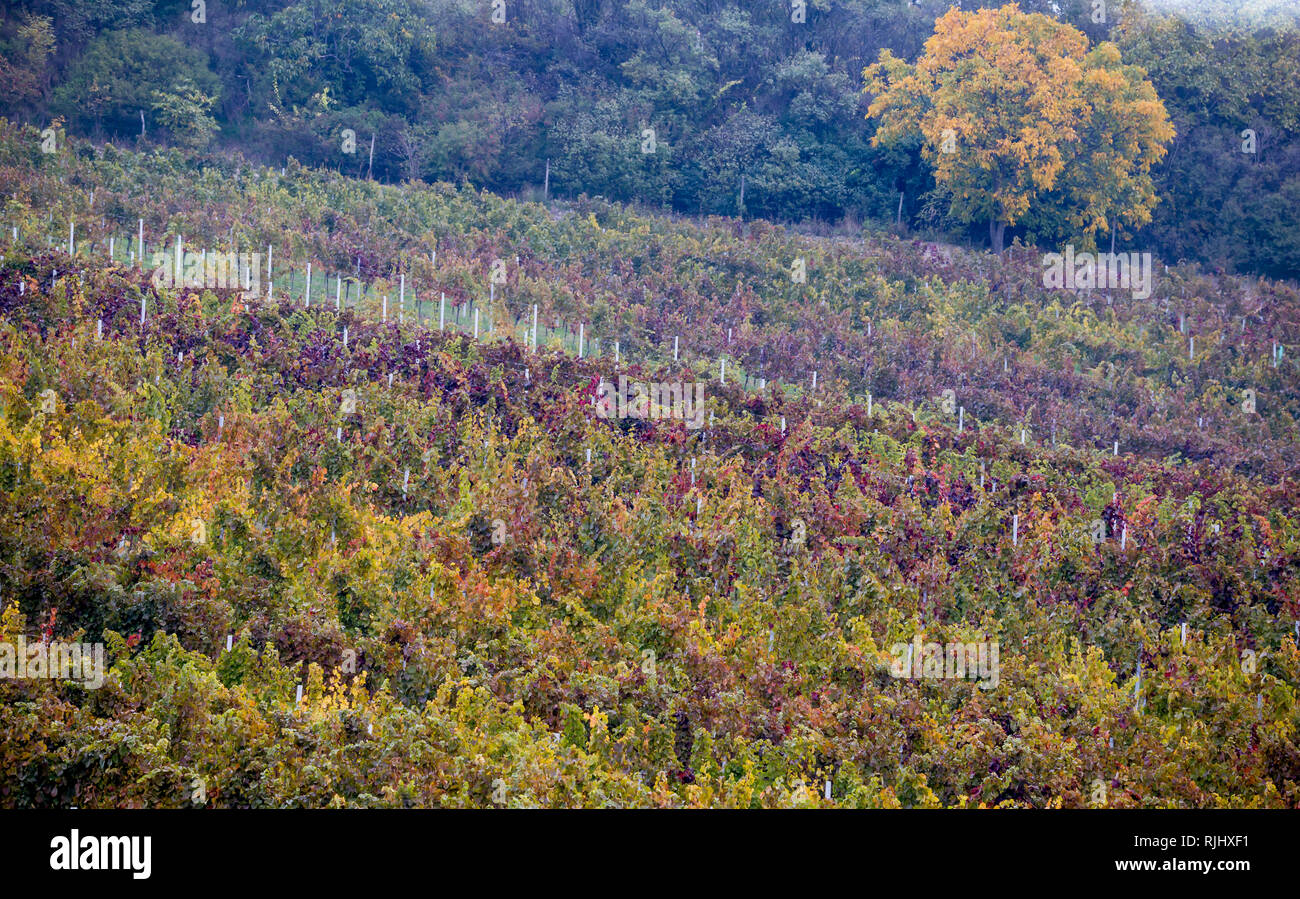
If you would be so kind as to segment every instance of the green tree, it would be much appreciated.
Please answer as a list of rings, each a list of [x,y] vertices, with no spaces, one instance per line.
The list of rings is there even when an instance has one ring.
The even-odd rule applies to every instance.
[[[1136,8],[1128,10],[1116,34],[1124,57],[1142,59],[1159,94],[1164,97],[1178,134],[1177,150],[1152,171],[1158,191],[1165,199],[1139,237],[1168,258],[1193,258],[1227,268],[1243,269],[1279,277],[1300,277],[1300,256],[1297,252],[1294,204],[1289,201],[1300,166],[1300,29],[1230,32],[1192,27],[1179,18],[1147,14]]]
[[[155,92],[171,92],[178,83],[189,81],[203,96],[214,97],[219,94],[219,80],[207,67],[203,54],[184,45],[173,38],[141,29],[111,32],[95,40],[73,65],[63,83],[54,92],[52,108],[81,130],[116,136],[138,135],[141,130],[141,114],[154,111]]]
[[[325,89],[344,107],[369,105],[387,112],[411,114],[417,110],[421,89],[432,76],[435,11],[429,3],[413,4],[396,0],[315,0],[293,3],[272,14],[251,16],[234,34],[244,54],[245,70],[257,85],[265,108],[281,121],[311,115]]]
[[[0,41],[0,83],[4,83],[7,96],[4,104],[10,111],[27,107],[42,98],[47,85],[47,62],[55,47],[55,38],[51,19],[43,16],[26,15],[21,21],[12,40]]]
[[[201,149],[207,146],[218,125],[209,113],[216,98],[203,93],[188,77],[177,82],[170,91],[154,91],[152,107],[158,121],[176,143],[192,149]]]

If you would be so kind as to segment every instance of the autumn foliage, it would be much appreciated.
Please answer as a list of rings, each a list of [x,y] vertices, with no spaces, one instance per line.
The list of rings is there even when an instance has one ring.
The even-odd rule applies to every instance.
[[[935,32],[914,67],[887,50],[864,73],[872,100],[867,115],[880,123],[872,143],[889,145],[919,135],[921,152],[950,203],[950,213],[958,222],[988,222],[994,250],[1001,252],[1004,227],[1027,221],[1041,238],[1073,237],[1090,246],[1099,234],[1123,227],[1130,232],[1149,221],[1156,199],[1151,176],[1152,167],[1162,159],[1174,134],[1167,112],[1141,67],[1123,64],[1117,46],[1103,41],[1090,49],[1087,37],[1073,26],[1039,13],[1024,14],[1015,3],[997,9],[985,8],[965,13],[955,6],[935,22]]]
[[[18,131],[0,140],[0,183],[22,235],[0,262],[0,639],[105,641],[110,674],[102,690],[53,680],[0,680],[0,806],[103,806],[1294,807],[1300,803],[1299,488],[1296,478],[1295,286],[1210,275],[1174,266],[1149,300],[1044,291],[1035,260],[1014,249],[1001,259],[882,236],[829,241],[762,224],[666,221],[600,202],[542,207],[446,186],[389,188],[298,169],[219,168],[80,144],[46,159]],[[368,282],[404,273],[422,298],[449,290],[511,321],[532,308],[622,346],[622,361],[527,346],[505,329],[479,342],[418,315],[383,322],[370,299],[340,309],[288,295],[235,305],[236,290],[154,288],[146,272],[104,258],[107,235],[130,233],[140,213],[155,242],[179,233],[206,246],[275,243],[285,265],[343,271],[358,257]],[[705,381],[708,424],[600,418],[592,404],[599,379]],[[891,677],[892,647],[922,634],[926,641],[998,641],[999,685]],[[44,244],[72,215],[85,224],[77,256]],[[494,257],[508,260],[509,279],[490,308],[485,273]],[[806,260],[808,281],[790,281],[791,259]],[[1202,337],[1189,360],[1185,329]]]

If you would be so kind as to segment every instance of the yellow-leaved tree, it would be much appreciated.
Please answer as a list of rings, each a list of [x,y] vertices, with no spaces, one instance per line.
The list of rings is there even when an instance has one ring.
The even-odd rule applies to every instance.
[[[937,186],[950,197],[949,216],[963,223],[988,221],[992,248],[1001,253],[1006,226],[1024,222],[1043,230],[1070,234],[1093,247],[1098,232],[1147,223],[1157,200],[1149,171],[1164,155],[1175,133],[1168,114],[1142,68],[1121,63],[1118,47],[1106,41],[1089,50],[1088,38],[1074,27],[1041,14],[1025,14],[1014,4],[967,13],[955,8],[936,20],[935,31],[914,66],[883,50],[877,63],[864,70],[865,92],[873,96],[866,116],[878,121],[874,145],[891,145],[920,136],[922,157],[932,166]]]

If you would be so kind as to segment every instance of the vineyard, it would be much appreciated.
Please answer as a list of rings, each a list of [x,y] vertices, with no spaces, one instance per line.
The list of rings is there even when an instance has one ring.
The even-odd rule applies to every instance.
[[[1156,262],[1151,292],[1045,289],[1040,251],[1015,245],[1001,256],[872,231],[823,233],[753,221],[673,218],[595,199],[535,204],[446,184],[383,185],[289,163],[282,169],[58,138],[51,154],[35,129],[0,122],[0,552],[0,640],[103,642],[108,675],[100,688],[54,679],[0,679],[0,807],[1295,807],[1300,805],[1300,370],[1300,293],[1295,284]],[[607,414],[607,386],[627,381],[704,385],[700,421]],[[222,252],[268,255],[258,289],[156,284],[179,245],[184,266]],[[993,678],[931,677],[927,645],[992,644]],[[898,676],[899,645],[927,658],[924,676]]]

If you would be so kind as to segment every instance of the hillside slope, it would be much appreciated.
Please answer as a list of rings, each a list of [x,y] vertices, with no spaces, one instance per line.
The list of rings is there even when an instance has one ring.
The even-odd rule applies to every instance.
[[[197,805],[240,806],[402,805],[1295,806],[1300,800],[1296,435],[1296,287],[1161,268],[1150,299],[1044,290],[1039,258],[994,259],[872,235],[835,241],[732,220],[669,221],[598,203],[547,208],[441,186],[386,187],[290,167],[284,175],[234,162],[225,171],[80,143],[46,157],[18,131],[0,140],[0,189],[10,196],[0,291],[0,581],[4,637],[107,640],[111,674],[101,690],[61,681],[0,681],[0,780],[4,806]],[[161,288],[119,257],[142,217],[149,247],[276,248],[271,301],[220,288]],[[706,405],[695,421],[611,416],[601,395],[620,379],[702,385]],[[955,643],[996,646],[994,665],[964,678],[929,676],[927,646]],[[915,646],[916,677],[898,677],[898,646]],[[532,307],[557,329],[530,347]],[[335,311],[336,277],[351,270],[356,283]],[[49,246],[73,223],[75,256]],[[308,306],[302,269],[311,260],[316,288]],[[488,283],[494,260],[504,261],[505,285]]]

